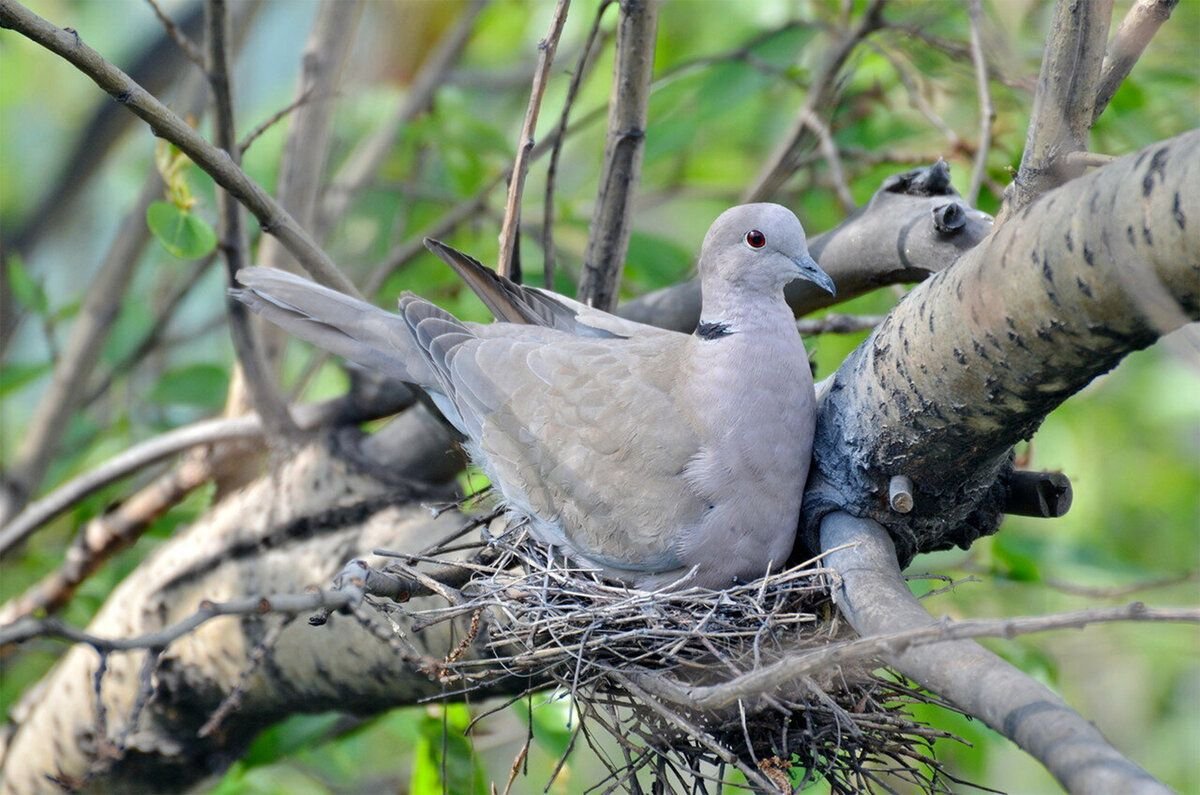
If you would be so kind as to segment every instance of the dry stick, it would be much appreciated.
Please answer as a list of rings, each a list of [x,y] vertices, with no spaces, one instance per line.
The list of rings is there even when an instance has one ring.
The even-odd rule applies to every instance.
[[[276,192],[282,204],[304,229],[314,229],[331,141],[336,94],[364,7],[363,1],[321,0],[302,58],[301,72],[296,89],[297,98],[308,96],[310,100],[294,114],[285,147]],[[288,267],[288,258],[276,241],[265,239],[260,242],[256,263],[261,266]]]
[[[813,133],[807,120],[808,115],[831,106],[836,89],[836,76],[860,41],[870,33],[880,27],[883,0],[872,0],[856,24],[842,35],[817,68],[804,103],[789,132],[776,148],[754,182],[744,195],[744,200],[750,202],[766,200],[775,194],[792,175],[795,159],[808,144]]]
[[[871,329],[882,323],[886,316],[866,315],[862,316],[838,314],[830,314],[816,319],[801,319],[796,322],[797,329],[803,335],[813,335],[826,333],[843,334],[855,333]]]
[[[1091,120],[1092,125],[1099,118],[1124,80],[1129,75],[1137,61],[1159,28],[1169,18],[1179,0],[1136,0],[1127,13],[1109,44],[1104,60]]]
[[[207,71],[205,54],[199,48],[175,23],[161,8],[155,0],[146,0],[167,34],[189,60],[203,71]]]
[[[579,301],[610,312],[617,304],[618,289],[631,231],[632,194],[638,183],[644,149],[647,109],[653,66],[659,0],[627,0],[621,4],[616,37],[616,54],[606,147],[597,200],[589,231],[578,294]]]
[[[162,181],[153,170],[147,177],[133,206],[126,216],[95,277],[85,292],[79,315],[73,323],[65,350],[55,365],[47,391],[40,400],[24,433],[14,459],[5,476],[4,493],[0,498],[0,527],[22,509],[32,495],[38,490],[67,425],[67,421],[75,411],[93,367],[99,360],[99,354],[119,314],[119,307],[130,284],[141,253],[149,238],[149,231],[144,219],[147,207],[162,193]]]
[[[450,71],[458,61],[470,38],[479,14],[490,0],[474,0],[460,14],[455,26],[441,39],[434,50],[425,60],[414,78],[405,98],[394,114],[348,157],[327,188],[322,198],[317,224],[318,233],[322,234],[345,213],[354,197],[376,177],[383,162],[390,152],[399,131],[428,109],[436,92],[445,82]],[[374,291],[364,290],[369,295]]]
[[[253,143],[273,126],[303,105],[309,100],[312,92],[305,92],[288,104],[272,114],[249,132],[238,142],[237,149],[239,155],[244,156]]]
[[[521,130],[517,152],[513,165],[500,235],[498,273],[519,283],[521,278],[517,247],[520,218],[520,203],[529,166],[530,155],[534,145],[534,136],[541,104],[557,47],[570,5],[570,0],[558,0],[552,18],[546,37],[538,42],[539,53],[533,79],[530,97]]]
[[[995,121],[996,113],[991,97],[986,58],[983,50],[982,35],[983,13],[982,0],[969,0],[970,36],[972,60],[974,65],[980,109],[980,132],[971,179],[965,199],[970,206],[976,205],[987,167],[987,158],[991,145],[992,127]]]
[[[830,174],[830,178],[840,205],[843,211],[848,214],[854,210],[857,206],[845,177],[837,145],[828,127],[818,115],[806,109],[800,113],[807,126],[817,137],[821,153],[827,164]]]
[[[1117,792],[1156,795],[1170,791],[1110,745],[1098,730],[1049,689],[973,641],[953,640],[915,648],[884,645],[880,650],[899,671],[1005,735],[1044,764],[1069,793]],[[879,635],[881,641],[898,629],[935,634],[943,631],[909,591],[897,565],[895,549],[885,530],[875,522],[836,512],[822,520],[821,546],[844,548],[827,556],[830,565],[841,573],[841,583],[834,595],[840,611],[863,637]],[[1136,604],[1114,610],[1079,611],[1067,626],[1078,626],[1103,617],[1114,620],[1147,618],[1194,622],[1200,619],[1200,611],[1193,609],[1155,610]],[[1012,633],[1053,619],[1048,617],[1011,621]]]
[[[239,199],[258,219],[264,232],[276,238],[318,282],[353,296],[359,296],[356,288],[286,210],[232,162],[226,153],[210,144],[194,129],[128,76],[84,43],[77,32],[64,30],[48,22],[13,0],[0,0],[0,27],[12,29],[69,62],[130,110],[148,123],[155,135],[173,143],[222,187]]]
[[[934,127],[944,135],[952,149],[957,151],[963,148],[963,141],[957,133],[931,105],[920,88],[912,71],[902,58],[888,48],[876,42],[867,42],[866,46],[878,53],[889,63],[906,92],[911,106],[915,109]]]
[[[1106,39],[1112,13],[1113,0],[1098,0],[1082,3],[1071,0],[1057,0],[1050,30],[1048,34],[1024,150],[1019,170],[1005,193],[1003,206],[996,219],[997,226],[1024,208],[1038,196],[1078,175],[1081,171],[1068,165],[1065,159],[1069,153],[1086,149],[1086,136],[1092,122]]]
[[[215,251],[191,266],[191,270],[176,284],[169,287],[170,291],[155,310],[155,316],[150,326],[138,344],[92,384],[88,388],[79,408],[84,409],[92,405],[109,391],[117,377],[129,372],[156,348],[163,339],[166,330],[176,315],[176,311],[183,301],[199,283],[215,259],[216,255]]]
[[[258,439],[264,434],[263,425],[257,415],[251,414],[233,418],[208,419],[177,428],[129,448],[104,462],[94,469],[71,480],[40,500],[31,504],[8,524],[0,528],[0,558],[41,526],[89,495],[114,482],[192,447],[242,439]],[[339,398],[316,404],[298,406],[295,411],[299,426],[307,431],[333,421],[355,422],[387,416],[397,411],[400,404],[381,397],[375,404],[356,405],[353,398]]]
[[[591,57],[601,30],[601,24],[605,13],[614,0],[602,0],[596,12],[592,26],[587,35],[575,69],[568,87],[558,124],[552,135],[552,146],[546,176],[545,195],[543,204],[544,214],[541,243],[544,257],[543,274],[543,284],[546,289],[554,289],[555,252],[553,236],[554,212],[554,195],[558,164],[566,133],[570,113],[584,78],[595,61]]]
[[[235,353],[255,410],[262,420],[269,437],[291,440],[298,439],[299,431],[273,379],[269,377],[247,307],[227,294],[225,301]],[[239,165],[240,158],[235,129],[232,90],[230,83],[230,57],[227,45],[229,38],[229,18],[225,0],[206,0],[206,51],[208,58],[208,75],[214,101],[214,143],[226,151],[235,166]],[[247,262],[247,242],[242,223],[242,207],[225,190],[218,188],[216,194],[219,246],[225,260],[229,286],[236,286],[236,274]]]
[[[204,600],[193,614],[174,624],[157,631],[126,638],[111,638],[98,636],[52,619],[39,620],[25,619],[0,628],[0,648],[38,638],[59,639],[88,645],[101,653],[142,649],[160,650],[212,619],[222,616],[279,614],[290,615],[322,609],[339,610],[350,606],[354,602],[351,594],[335,591],[315,591],[310,593],[253,596],[217,603]]]

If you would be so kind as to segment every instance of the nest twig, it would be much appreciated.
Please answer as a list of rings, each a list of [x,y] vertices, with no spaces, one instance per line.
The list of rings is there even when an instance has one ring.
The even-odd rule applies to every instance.
[[[682,687],[719,684],[789,654],[847,639],[854,633],[839,619],[830,599],[831,572],[813,562],[718,592],[680,585],[648,593],[605,581],[598,573],[578,566],[530,537],[521,525],[483,543],[486,553],[462,565],[469,575],[445,606],[413,612],[414,630],[457,617],[471,617],[468,635],[440,664],[437,675],[459,693],[487,687],[513,676],[533,682],[532,690],[553,683],[572,696],[582,720],[577,729],[598,752],[610,775],[592,790],[639,792],[648,778],[656,791],[709,792],[731,784],[735,769],[752,791],[786,792],[822,776],[836,792],[895,791],[945,792],[952,780],[933,756],[933,741],[952,736],[915,721],[906,710],[911,704],[940,702],[871,660],[804,678],[794,686],[717,712],[688,709],[648,693],[641,685],[649,676]],[[605,751],[593,736],[599,730],[615,740],[619,757]],[[437,557],[408,556],[408,566]]]

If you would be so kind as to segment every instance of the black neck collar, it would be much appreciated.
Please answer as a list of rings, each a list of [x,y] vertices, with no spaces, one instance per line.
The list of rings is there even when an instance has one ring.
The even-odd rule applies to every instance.
[[[708,322],[701,320],[695,331],[695,335],[705,340],[715,340],[733,334],[734,332],[729,325],[720,321]]]

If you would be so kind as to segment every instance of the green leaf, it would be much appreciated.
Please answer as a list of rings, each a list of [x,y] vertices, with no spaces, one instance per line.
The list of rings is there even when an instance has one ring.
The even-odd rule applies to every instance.
[[[470,738],[464,735],[470,716],[468,709],[462,704],[451,704],[443,706],[444,716],[433,710],[421,718],[420,733],[413,752],[413,766],[409,789],[411,795],[441,795],[446,792],[485,795],[487,788],[484,773],[475,755]]]
[[[18,390],[49,372],[51,366],[49,362],[39,363],[7,363],[0,366],[0,397],[6,396],[10,393]]]
[[[22,259],[15,255],[9,259],[7,272],[10,288],[17,302],[29,310],[41,316],[45,316],[48,312],[49,302],[42,284],[35,280],[25,267]]]
[[[148,225],[151,231],[168,252],[179,259],[196,259],[209,253],[216,247],[216,235],[211,226],[191,212],[183,210],[170,202],[156,201],[148,207],[146,215]]]
[[[186,366],[166,372],[151,391],[150,400],[162,404],[179,404],[214,409],[218,408],[224,403],[229,382],[229,376],[225,369],[215,364],[200,363]]]

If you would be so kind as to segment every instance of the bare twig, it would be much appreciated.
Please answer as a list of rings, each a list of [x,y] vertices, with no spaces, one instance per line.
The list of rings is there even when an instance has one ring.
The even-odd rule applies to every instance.
[[[89,385],[86,396],[81,403],[81,409],[90,406],[107,393],[112,386],[115,379],[131,370],[162,342],[165,333],[172,320],[176,319],[176,310],[198,284],[216,258],[215,252],[190,266],[190,270],[176,283],[161,291],[167,294],[160,298],[161,304],[155,306],[154,319],[138,344],[93,383]]]
[[[601,31],[601,25],[605,12],[612,4],[612,0],[603,0],[597,9],[592,26],[588,32],[566,94],[558,124],[552,135],[553,142],[546,174],[542,236],[542,247],[544,259],[543,272],[543,285],[548,289],[554,289],[555,251],[553,236],[554,212],[554,195],[558,163],[565,137],[570,113],[585,75],[594,61],[591,56]]]
[[[832,107],[837,87],[836,76],[860,41],[881,25],[881,16],[884,0],[871,0],[859,20],[838,39],[816,70],[804,102],[787,135],[781,140],[752,184],[744,194],[744,200],[749,202],[766,200],[773,196],[793,174],[795,160],[809,144],[809,135],[815,134],[808,122],[809,115]]]
[[[1179,0],[1135,0],[1109,44],[1104,60],[1091,120],[1093,124],[1104,111],[1125,78],[1129,75],[1140,56],[1161,25],[1166,22]]]
[[[437,90],[445,83],[450,71],[460,57],[475,28],[475,21],[490,0],[473,0],[462,12],[453,28],[443,36],[432,53],[426,58],[413,80],[403,102],[392,116],[351,153],[330,183],[322,198],[317,224],[318,234],[323,234],[335,220],[343,216],[352,200],[378,173],[379,167],[390,151],[399,131],[429,107]]]
[[[977,204],[979,193],[987,168],[987,159],[991,144],[992,128],[996,115],[991,96],[986,58],[983,50],[982,33],[983,15],[982,0],[968,0],[969,6],[971,53],[975,71],[978,97],[980,108],[980,131],[970,183],[965,199],[971,207]]]
[[[0,528],[0,556],[4,555],[39,527],[90,494],[141,469],[151,466],[170,456],[193,447],[225,441],[260,438],[264,432],[262,423],[255,414],[232,418],[211,419],[180,427],[129,448],[96,468],[68,482],[37,502],[31,504],[11,522]],[[359,403],[352,397],[335,399],[323,403],[296,407],[296,419],[302,429],[311,429],[333,421],[346,422],[363,421],[393,414],[405,405],[381,394],[374,403]]]
[[[155,0],[146,0],[163,27],[166,33],[175,43],[188,59],[202,70],[206,70],[206,60],[203,52],[175,23],[161,8]]]
[[[571,0],[557,0],[548,32],[538,44],[539,53],[529,100],[520,135],[517,152],[513,165],[500,235],[498,270],[501,275],[519,283],[521,279],[517,245],[520,220],[520,203],[529,166],[529,158],[534,145],[534,136],[542,100],[557,47],[567,16]]]
[[[266,367],[248,308],[231,296],[226,296],[226,306],[235,353],[255,409],[272,437],[283,440],[296,439],[299,430]],[[225,0],[206,0],[206,50],[208,58],[208,76],[214,99],[214,143],[226,151],[235,166],[239,165],[240,152],[237,146],[230,75],[230,58],[227,46],[229,39],[229,19]],[[219,246],[226,264],[228,283],[231,287],[236,286],[235,274],[247,264],[247,243],[242,223],[242,207],[225,190],[218,187],[216,193]]]
[[[1070,167],[1065,159],[1069,153],[1086,149],[1086,136],[1092,122],[1106,40],[1112,13],[1112,0],[1096,0],[1086,3],[1058,0],[1047,39],[1020,169],[1005,192],[1003,208],[997,217],[998,225],[1024,208],[1038,196],[1078,175],[1079,171]]]
[[[1078,151],[1070,153],[1066,157],[1066,161],[1072,168],[1100,167],[1107,165],[1117,160],[1116,156],[1092,152]]]
[[[311,95],[311,92],[302,94],[289,103],[272,114],[249,132],[238,142],[237,151],[240,156],[244,156],[254,142],[273,126],[306,103]]]
[[[58,28],[12,0],[0,0],[0,26],[10,28],[71,63],[99,86],[148,123],[155,134],[173,143],[219,184],[235,196],[256,216],[265,232],[279,240],[317,281],[347,294],[357,296],[359,292],[290,213],[232,163],[225,152],[211,145],[193,128],[125,74],[84,43],[76,32]]]
[[[872,329],[884,320],[884,316],[866,315],[859,316],[855,315],[830,314],[819,318],[798,320],[796,324],[799,332],[803,335],[814,335],[827,333],[840,334],[856,333]]]
[[[321,609],[340,610],[353,604],[353,598],[350,594],[337,591],[314,591],[309,593],[253,596],[222,602],[203,601],[192,615],[174,624],[157,631],[131,637],[100,637],[53,619],[38,620],[24,619],[0,628],[0,647],[27,642],[35,638],[47,638],[87,644],[100,653],[143,649],[160,650],[214,618],[233,615],[245,616],[271,614],[292,615]]]
[[[123,220],[98,272],[85,292],[80,312],[72,327],[65,350],[55,365],[47,391],[39,402],[23,435],[15,456],[4,477],[4,495],[0,495],[0,527],[17,513],[38,490],[71,416],[84,395],[84,386],[99,358],[99,354],[119,314],[118,308],[130,284],[142,250],[149,238],[149,231],[144,219],[147,207],[161,194],[162,182],[157,173],[152,171],[145,181],[138,197]]]
[[[818,115],[806,109],[801,114],[807,126],[816,135],[821,153],[829,169],[830,180],[843,211],[848,214],[854,210],[857,206],[845,177],[838,147],[828,127]]]
[[[610,311],[616,306],[618,288],[631,233],[630,220],[633,193],[639,181],[645,136],[645,130],[656,39],[658,0],[627,0],[621,4],[616,37],[616,55],[606,148],[597,200],[592,218],[578,293],[580,301]]]

